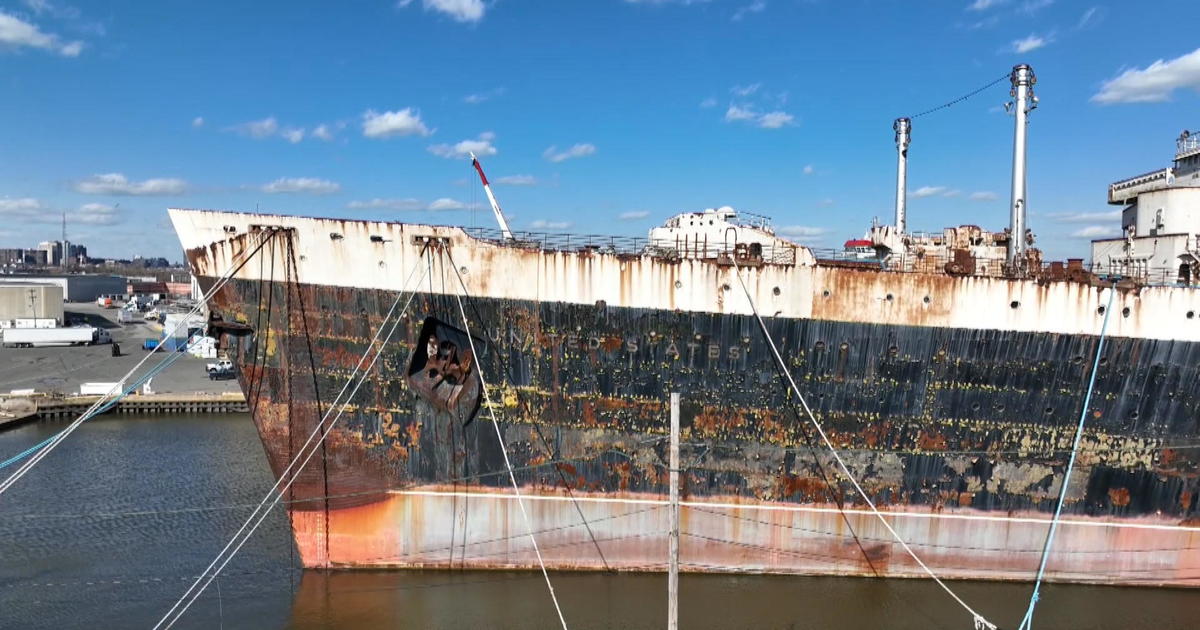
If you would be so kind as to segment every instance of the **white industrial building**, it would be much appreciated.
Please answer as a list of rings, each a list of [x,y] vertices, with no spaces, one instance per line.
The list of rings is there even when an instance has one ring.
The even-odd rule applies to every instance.
[[[1200,281],[1200,135],[1185,131],[1177,140],[1173,166],[1116,182],[1109,186],[1108,203],[1122,206],[1122,237],[1092,241],[1092,259],[1095,272],[1144,278],[1154,281],[1179,282],[1190,284]]]
[[[13,283],[0,284],[0,328],[25,328],[61,326],[64,320],[63,291],[57,284]]]
[[[61,287],[63,299],[67,302],[92,302],[102,295],[125,294],[129,283],[121,276],[77,274],[54,275],[14,274],[12,275],[0,275],[0,285],[7,284],[53,284]]]

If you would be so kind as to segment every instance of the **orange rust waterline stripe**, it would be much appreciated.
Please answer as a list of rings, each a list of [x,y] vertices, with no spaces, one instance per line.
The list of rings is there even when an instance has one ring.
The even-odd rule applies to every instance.
[[[911,512],[894,512],[880,510],[884,516],[923,519],[939,519],[1038,524],[1049,524],[1051,519],[954,514],[931,514]],[[838,514],[837,508],[713,502],[680,501],[681,506],[771,511],[802,512],[828,514]],[[1139,523],[1122,523],[1095,521],[1061,520],[1059,524],[1084,527],[1117,528],[1190,532],[1200,533],[1200,527],[1196,527]],[[516,496],[503,493],[483,493],[422,490],[401,490],[388,492],[392,494],[414,496],[499,499],[504,500],[515,500]],[[579,502],[664,506],[669,504],[667,500],[590,497],[575,497]],[[543,501],[570,501],[570,498],[535,495],[522,495],[524,499]],[[867,510],[848,509],[844,511],[865,514],[873,514]]]

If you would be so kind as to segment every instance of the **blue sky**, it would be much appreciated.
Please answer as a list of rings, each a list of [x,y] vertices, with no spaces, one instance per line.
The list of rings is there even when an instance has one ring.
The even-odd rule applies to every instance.
[[[58,236],[61,212],[68,212],[68,236],[100,256],[160,255],[179,260],[179,246],[164,217],[170,205],[491,226],[486,203],[463,150],[477,151],[515,228],[640,235],[673,213],[726,204],[771,216],[782,231],[819,246],[834,246],[892,215],[895,159],[891,121],[952,99],[1007,73],[1015,62],[1034,66],[1041,105],[1030,118],[1029,222],[1048,256],[1086,255],[1088,235],[1113,235],[1120,222],[1104,202],[1108,182],[1168,165],[1179,130],[1200,127],[1200,3],[1039,0],[868,1],[864,0],[390,0],[349,2],[68,2],[64,0],[0,0],[0,246],[22,246]],[[909,180],[911,228],[931,230],[966,222],[1000,230],[1007,222],[1013,120],[999,107],[1009,98],[1006,80],[970,100],[914,121]]]

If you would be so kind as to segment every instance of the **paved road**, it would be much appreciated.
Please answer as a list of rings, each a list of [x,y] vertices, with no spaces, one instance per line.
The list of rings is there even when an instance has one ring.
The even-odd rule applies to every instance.
[[[121,348],[122,356],[113,358],[110,345],[67,347],[27,348],[0,348],[0,394],[15,389],[35,389],[39,391],[77,392],[82,382],[116,382],[147,355],[141,348],[144,338],[157,338],[158,332],[141,323],[122,325],[116,323],[116,310],[99,308],[93,304],[66,304],[65,309],[68,320],[85,319],[92,324],[106,328]],[[151,386],[155,392],[238,392],[237,380],[210,381],[205,370],[206,360],[184,355],[152,380]],[[135,374],[141,375],[167,357],[167,353],[156,353]]]

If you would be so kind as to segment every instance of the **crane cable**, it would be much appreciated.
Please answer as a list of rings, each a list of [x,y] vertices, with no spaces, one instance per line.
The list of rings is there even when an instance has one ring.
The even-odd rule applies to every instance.
[[[989,621],[973,609],[942,581],[920,558],[885,518],[859,483],[818,421],[798,387],[770,334],[742,277],[735,255],[729,256],[736,271],[736,275],[763,335],[795,394],[799,400],[811,423],[843,472],[874,514],[893,537],[923,570],[931,578],[960,605],[972,615],[975,630],[996,630],[997,626]]]
[[[515,477],[514,470],[508,455],[507,447],[494,412],[494,408],[484,376],[481,363],[471,333],[468,319],[463,306],[462,295],[469,294],[464,281],[451,255],[447,250],[446,255],[458,279],[462,293],[456,290],[455,296],[470,348],[476,362],[478,374],[489,413],[503,457],[510,481],[532,545],[556,612],[563,630],[569,630],[545,565],[521,491]]]
[[[1103,349],[1116,290],[1114,286],[1109,289],[1110,293],[1097,343],[1095,356],[1091,370],[1087,388],[1074,437],[1072,449],[1060,489],[1055,512],[1048,531],[1034,585],[1026,612],[1018,630],[1031,630],[1034,610],[1040,596],[1040,589],[1044,576],[1050,551],[1054,540],[1080,443],[1088,410],[1092,396]]]
[[[0,484],[0,496],[10,488],[72,433],[84,422],[115,404],[127,395],[140,383],[140,379],[131,387],[121,388],[120,384],[130,377],[155,354],[151,351],[132,368],[102,396],[63,430],[15,457],[7,459],[0,468],[5,467],[32,453],[32,457],[23,464]],[[176,331],[203,308],[207,301],[229,282],[236,273],[259,252],[266,243],[273,239],[277,230],[270,230],[245,259],[222,275],[191,311],[177,322],[174,326],[152,350],[156,351],[160,348],[167,337],[173,336]],[[162,363],[175,360],[167,357]]]
[[[330,404],[325,414],[273,485],[239,529],[203,572],[154,626],[154,630],[171,628],[200,596],[249,539],[298,478],[300,472],[318,450],[314,447],[304,454],[319,434],[321,442],[327,437],[373,368],[402,321],[402,315],[406,313],[417,293],[415,289],[409,293],[408,299],[396,317],[382,342],[350,393],[346,394],[380,337],[404,295],[411,279],[422,265],[415,264],[412,270],[345,384]],[[336,407],[338,411],[331,421],[329,417]],[[416,287],[424,280],[424,274],[417,280]],[[257,515],[258,521],[250,525]]]

